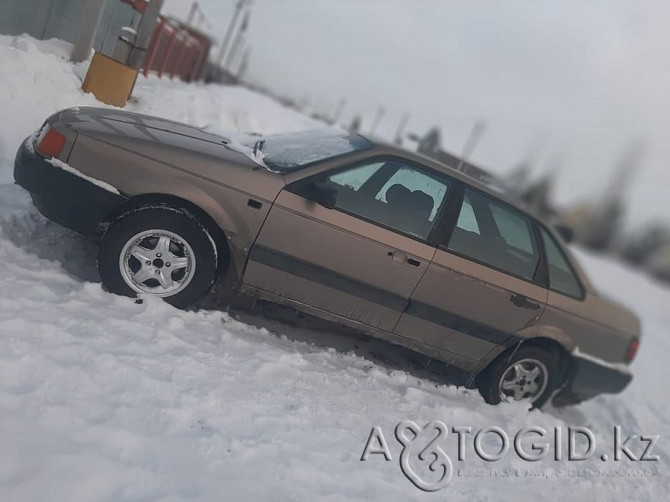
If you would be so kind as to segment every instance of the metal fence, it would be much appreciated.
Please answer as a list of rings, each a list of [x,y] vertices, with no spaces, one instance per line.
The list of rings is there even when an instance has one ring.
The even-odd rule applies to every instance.
[[[199,80],[203,75],[208,54],[211,47],[211,40],[203,34],[174,19],[161,16],[154,31],[152,39],[144,62],[143,71],[146,76],[149,72],[156,73],[159,77],[166,76],[172,78],[177,77],[186,81]]]
[[[73,44],[77,35],[76,23],[80,12],[87,0],[1,0],[0,5],[0,33],[10,35],[19,35],[25,33],[39,39],[59,38]]]
[[[87,59],[91,46],[98,52],[121,61],[118,56],[119,48],[123,48],[119,41],[121,34],[134,34],[139,26],[146,3],[138,0],[131,2],[116,0],[0,0],[0,33],[11,35],[28,34],[39,39],[58,38],[82,47],[74,49],[78,54],[76,60]],[[142,68],[145,75],[150,72],[161,76],[176,77],[186,81],[197,80],[205,76],[208,56],[212,42],[205,34],[173,18],[159,16]],[[138,4],[143,4],[144,9],[136,9]],[[87,35],[81,35],[86,30]]]
[[[97,51],[109,56],[113,54],[122,27],[136,28],[143,16],[130,5],[119,0],[0,0],[0,33],[11,35],[27,34],[39,39],[57,38],[75,45],[76,60],[86,59],[90,53],[91,45]]]

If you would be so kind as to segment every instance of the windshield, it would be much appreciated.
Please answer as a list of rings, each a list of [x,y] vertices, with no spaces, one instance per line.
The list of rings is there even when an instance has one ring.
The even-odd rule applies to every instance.
[[[238,140],[243,145],[249,149],[250,156],[257,162],[265,165],[272,170],[282,172],[291,171],[309,164],[342,155],[371,148],[372,144],[361,136],[335,128],[320,129],[295,133],[261,136],[247,136]]]

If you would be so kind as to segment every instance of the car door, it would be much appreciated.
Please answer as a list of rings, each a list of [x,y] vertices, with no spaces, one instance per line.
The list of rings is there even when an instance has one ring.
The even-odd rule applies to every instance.
[[[407,306],[410,295],[427,269],[436,250],[430,239],[448,196],[451,182],[425,169],[399,158],[384,158],[364,161],[355,165],[331,170],[291,184],[279,194],[253,246],[243,278],[245,284],[382,330],[391,331]],[[314,202],[314,188],[336,192],[336,206],[330,209]]]
[[[540,252],[532,219],[514,208],[486,194],[466,187],[461,194],[462,202],[455,226],[447,232],[448,240],[439,246],[428,269],[411,297],[410,303],[395,329],[396,334],[413,337],[418,341],[442,349],[447,357],[463,366],[473,365],[496,346],[510,342],[510,334],[538,322],[546,306],[548,290],[534,281],[540,269]]]

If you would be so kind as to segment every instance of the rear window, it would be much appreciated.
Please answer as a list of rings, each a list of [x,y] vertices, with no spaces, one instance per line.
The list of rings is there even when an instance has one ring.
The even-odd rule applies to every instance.
[[[337,128],[327,128],[295,133],[261,136],[247,136],[243,142],[244,146],[251,148],[260,141],[264,141],[260,149],[260,153],[266,166],[273,170],[281,172],[291,171],[312,163],[355,152],[369,149],[373,146],[368,140],[357,134],[350,134]]]

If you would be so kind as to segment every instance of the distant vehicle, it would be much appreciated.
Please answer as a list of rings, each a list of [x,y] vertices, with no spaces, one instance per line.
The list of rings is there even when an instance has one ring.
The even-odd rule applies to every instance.
[[[638,348],[641,326],[633,313],[599,296],[555,231],[481,183],[430,159],[352,134],[330,130],[233,140],[167,120],[109,109],[66,109],[50,117],[39,131],[22,143],[15,161],[15,181],[31,193],[36,206],[47,218],[86,235],[101,235],[98,265],[103,284],[110,292],[131,296],[142,294],[159,296],[181,309],[199,302],[219,275],[226,273],[240,293],[275,302],[353,328],[472,372],[484,398],[490,403],[525,400],[538,407],[554,396],[557,404],[576,402],[598,394],[620,392],[632,378],[627,368]]]

